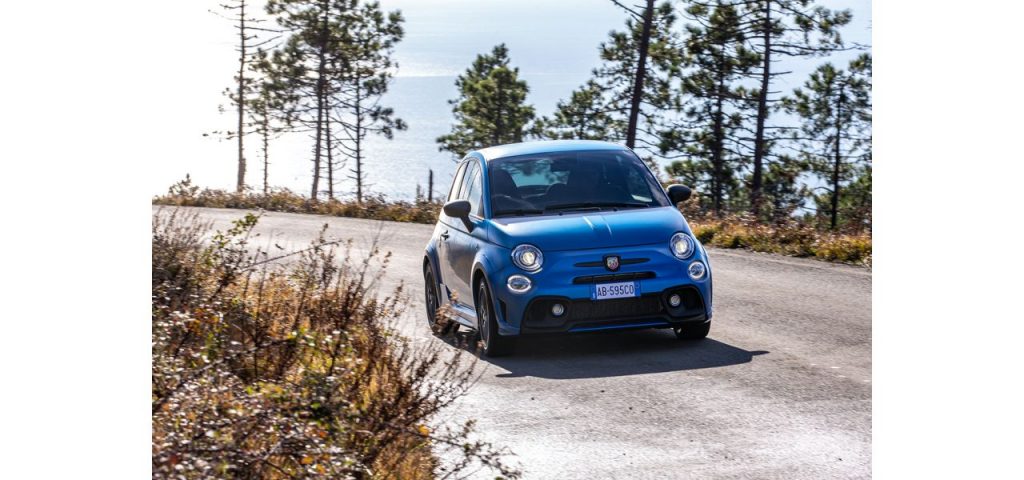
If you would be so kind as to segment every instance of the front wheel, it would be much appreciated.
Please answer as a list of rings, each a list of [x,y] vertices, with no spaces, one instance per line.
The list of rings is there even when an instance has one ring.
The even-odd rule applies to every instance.
[[[673,328],[676,337],[681,340],[700,340],[706,338],[708,335],[710,330],[711,322],[707,321],[699,324],[685,324],[682,326]]]
[[[498,332],[497,320],[494,311],[492,299],[486,281],[481,280],[478,287],[477,306],[478,329],[481,342],[483,346],[483,352],[486,356],[491,357],[506,355],[510,353],[512,340],[510,338],[501,336]]]

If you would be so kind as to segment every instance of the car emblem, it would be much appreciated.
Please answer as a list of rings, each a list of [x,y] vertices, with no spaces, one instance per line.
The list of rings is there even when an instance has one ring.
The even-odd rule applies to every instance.
[[[620,266],[620,256],[606,256],[605,259],[605,264],[606,268],[610,271],[617,271]]]

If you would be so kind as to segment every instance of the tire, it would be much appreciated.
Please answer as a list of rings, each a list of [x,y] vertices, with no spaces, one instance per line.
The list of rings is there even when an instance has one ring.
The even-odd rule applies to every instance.
[[[701,323],[687,324],[673,329],[677,338],[681,340],[701,340],[707,337],[709,333],[711,325],[710,321]]]
[[[426,310],[428,326],[435,335],[444,335],[453,331],[455,323],[448,319],[443,319],[440,323],[438,320],[439,298],[437,287],[437,283],[434,279],[431,268],[428,265],[424,270],[424,290],[425,294],[424,303]]]
[[[483,349],[483,354],[488,357],[495,357],[507,355],[511,352],[512,339],[501,336],[498,332],[498,326],[490,292],[486,280],[480,280],[478,288],[477,306],[478,332]]]

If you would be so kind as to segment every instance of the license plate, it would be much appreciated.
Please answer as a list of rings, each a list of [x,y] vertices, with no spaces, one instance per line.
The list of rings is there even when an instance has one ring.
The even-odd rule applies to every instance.
[[[634,282],[624,282],[601,284],[593,285],[592,290],[591,299],[596,300],[637,297],[640,293],[639,282]]]

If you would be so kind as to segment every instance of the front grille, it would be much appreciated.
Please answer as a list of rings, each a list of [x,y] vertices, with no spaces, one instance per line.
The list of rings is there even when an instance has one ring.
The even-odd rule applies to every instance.
[[[630,265],[644,263],[650,260],[647,258],[621,258],[620,261],[620,265]],[[574,264],[575,267],[604,267],[605,265],[604,260],[595,261],[579,262]]]
[[[582,284],[603,283],[621,281],[646,279],[655,278],[656,274],[653,272],[629,272],[623,273],[597,275],[592,275],[576,277],[573,280],[573,284]]]
[[[658,295],[649,295],[647,296],[630,298],[595,301],[587,300],[573,300],[569,313],[569,320],[599,320],[608,318],[627,317],[639,317],[658,314],[662,311],[662,306]]]

